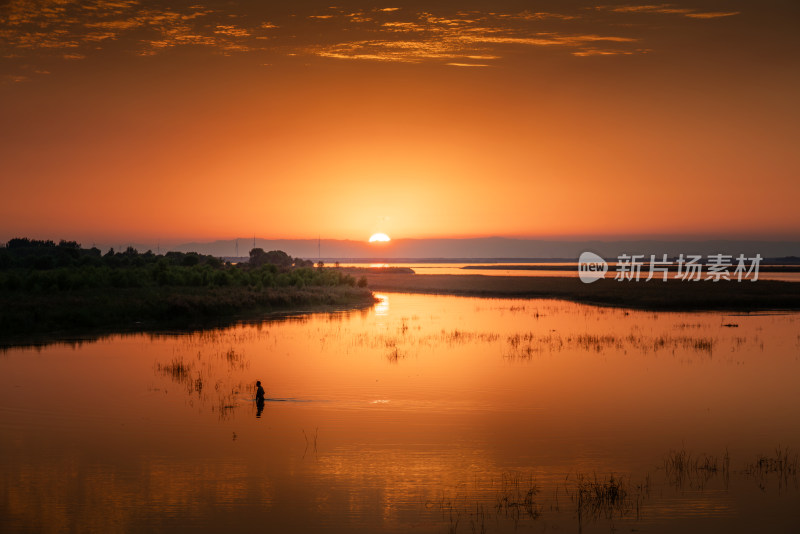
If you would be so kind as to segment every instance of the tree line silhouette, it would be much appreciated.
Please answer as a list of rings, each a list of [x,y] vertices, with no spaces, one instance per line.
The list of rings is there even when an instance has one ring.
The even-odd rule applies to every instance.
[[[132,247],[120,252],[111,249],[104,254],[97,247],[85,248],[75,241],[34,240],[26,238],[15,238],[8,241],[4,248],[0,248],[0,287],[8,291],[46,292],[79,290],[89,288],[139,288],[171,286],[176,287],[246,287],[258,290],[262,288],[292,288],[350,286],[365,287],[366,279],[357,281],[351,276],[336,269],[314,268],[312,261],[292,257],[281,250],[264,252],[260,247],[251,250],[249,263],[231,264],[213,256],[189,252],[168,252],[162,255],[151,251],[141,252]]]

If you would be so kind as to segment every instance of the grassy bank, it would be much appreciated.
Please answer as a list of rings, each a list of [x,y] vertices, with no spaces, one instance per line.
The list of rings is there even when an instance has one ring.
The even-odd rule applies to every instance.
[[[800,310],[800,283],[772,281],[742,282],[686,282],[678,280],[643,282],[619,282],[612,279],[599,280],[591,284],[584,284],[576,277],[543,277],[459,275],[375,274],[370,273],[366,275],[370,289],[377,291],[389,291],[419,293],[465,295],[487,297],[524,298],[554,298],[599,305],[657,310],[719,310],[742,311],[775,310]]]
[[[102,256],[97,248],[85,249],[74,242],[33,241],[26,239],[14,239],[0,250],[0,344],[14,343],[17,339],[40,335],[77,334],[81,332],[147,330],[167,328],[188,328],[214,324],[226,324],[241,318],[251,318],[264,313],[325,307],[360,307],[372,305],[374,298],[364,282],[336,269],[313,267],[310,261],[293,258],[280,251],[252,250],[249,263],[232,265],[210,256],[173,252],[161,255],[129,249],[123,252],[110,251]]]
[[[35,294],[21,292],[1,294],[0,299],[0,338],[8,339],[31,334],[67,333],[103,329],[131,330],[136,329],[185,328],[230,322],[275,311],[298,310],[322,307],[361,307],[373,305],[374,298],[369,290],[350,286],[300,288],[210,287],[197,288],[177,287],[119,288],[112,291],[101,289]]]

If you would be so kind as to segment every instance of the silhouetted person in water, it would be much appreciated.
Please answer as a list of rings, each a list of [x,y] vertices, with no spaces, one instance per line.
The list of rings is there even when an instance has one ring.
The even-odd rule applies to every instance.
[[[256,386],[256,395],[257,417],[261,417],[260,416],[264,408],[265,400],[265,391],[261,385],[261,381],[257,381]]]

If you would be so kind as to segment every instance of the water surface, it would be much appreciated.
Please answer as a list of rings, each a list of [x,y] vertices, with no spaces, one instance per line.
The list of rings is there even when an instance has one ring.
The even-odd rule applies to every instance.
[[[553,300],[505,300],[386,293],[372,310],[313,314],[195,333],[168,335],[114,335],[97,341],[5,350],[0,356],[0,508],[4,531],[58,532],[65,531],[239,531],[258,527],[285,532],[452,532],[577,531],[708,532],[796,531],[800,526],[796,452],[800,442],[800,314],[658,313],[601,308]],[[270,399],[261,410],[252,399],[256,379],[262,380]]]

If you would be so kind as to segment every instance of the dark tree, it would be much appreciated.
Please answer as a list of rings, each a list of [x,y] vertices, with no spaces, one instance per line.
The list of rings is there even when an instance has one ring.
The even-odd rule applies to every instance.
[[[263,265],[266,261],[266,255],[265,251],[261,248],[252,248],[249,253],[249,261],[250,265],[254,266],[258,266]]]
[[[289,255],[284,252],[279,250],[275,251],[264,252],[262,248],[255,248],[250,251],[250,258],[249,262],[251,266],[260,266],[266,264],[272,264],[284,268],[288,268],[293,265],[294,261]]]

